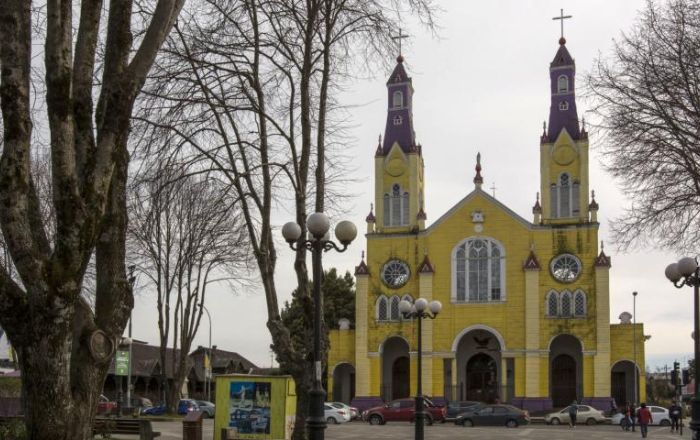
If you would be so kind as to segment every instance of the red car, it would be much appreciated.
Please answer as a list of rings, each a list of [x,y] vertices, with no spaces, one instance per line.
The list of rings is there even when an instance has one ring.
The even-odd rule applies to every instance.
[[[404,421],[413,422],[415,417],[415,398],[396,399],[382,406],[374,407],[363,412],[363,419],[373,425],[379,425],[391,421]],[[442,422],[445,418],[446,408],[436,406],[426,397],[425,401],[426,418],[425,423],[430,425],[434,422]]]
[[[111,401],[104,395],[100,395],[98,399],[97,410],[97,415],[108,415],[116,412],[117,402]]]

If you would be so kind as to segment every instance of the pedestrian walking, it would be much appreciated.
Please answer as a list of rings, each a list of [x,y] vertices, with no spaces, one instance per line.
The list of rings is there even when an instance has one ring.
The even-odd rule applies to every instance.
[[[638,412],[637,416],[642,436],[642,438],[646,438],[648,430],[648,425],[653,422],[651,413],[647,407],[645,403],[641,403],[641,407]]]
[[[578,409],[576,400],[574,400],[570,406],[568,412],[570,420],[570,428],[576,428],[576,421]]]
[[[676,401],[674,400],[668,410],[671,420],[671,433],[675,432],[679,432],[680,426],[680,421],[682,410],[682,408],[678,405]]]
[[[636,403],[632,403],[630,406],[629,410],[630,414],[630,424],[632,432],[635,432],[635,428],[637,416],[636,411]]]

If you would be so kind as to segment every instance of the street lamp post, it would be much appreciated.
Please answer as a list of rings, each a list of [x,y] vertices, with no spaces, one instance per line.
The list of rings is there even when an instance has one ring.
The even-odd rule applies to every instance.
[[[202,308],[206,313],[208,317],[209,325],[209,342],[207,355],[209,358],[208,368],[209,369],[205,368],[205,381],[207,397],[207,401],[211,401],[211,382],[212,358],[211,354],[212,350],[212,322],[210,314],[207,308],[202,303]]]
[[[282,235],[292,249],[296,250],[303,247],[311,251],[312,257],[314,314],[313,343],[314,372],[312,389],[309,394],[310,408],[306,423],[310,440],[323,440],[326,427],[326,422],[324,414],[324,402],[326,394],[322,387],[321,335],[322,305],[321,281],[322,277],[322,252],[334,249],[339,252],[344,252],[357,235],[357,228],[351,221],[341,221],[336,225],[335,234],[342,247],[330,240],[330,220],[323,212],[317,212],[308,217],[306,225],[311,235],[310,240],[302,236],[302,227],[294,222],[287,222],[282,229]]]
[[[700,314],[699,310],[700,304],[700,269],[695,258],[686,257],[680,259],[677,263],[673,263],[667,266],[665,273],[666,277],[678,288],[685,286],[690,286],[694,288],[694,357],[695,361],[694,368],[695,391],[691,403],[691,420],[689,424],[690,429],[693,430],[693,439],[698,439],[700,430],[700,387],[698,387],[698,380],[700,377],[700,337]]]
[[[132,310],[130,312],[128,327],[129,350],[127,383],[126,398],[126,407],[131,408],[131,389],[132,385],[131,381],[133,357],[133,352],[132,345],[133,347],[132,330]],[[133,290],[136,280],[135,271],[136,265],[131,265],[128,267],[129,271],[129,275],[128,282],[132,291],[133,296]]]
[[[417,319],[417,386],[415,402],[415,440],[424,440],[425,411],[424,398],[422,392],[422,320],[426,318],[435,319],[441,310],[442,304],[438,301],[432,301],[429,303],[425,298],[417,298],[413,304],[406,300],[402,300],[399,304],[399,310],[405,319]]]
[[[636,325],[636,299],[638,292],[634,290],[633,295],[633,350],[634,372],[634,385],[633,406],[635,407],[639,403],[638,399],[639,395],[638,387],[639,373],[640,373],[637,362],[637,348]]]

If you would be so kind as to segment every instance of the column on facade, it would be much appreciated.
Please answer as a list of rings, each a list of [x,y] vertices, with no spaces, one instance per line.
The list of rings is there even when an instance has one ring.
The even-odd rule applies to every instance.
[[[422,325],[423,334],[422,343],[423,360],[422,365],[422,389],[424,394],[430,393],[434,396],[433,381],[433,319],[424,319]],[[433,270],[426,256],[424,262],[419,268],[419,296],[425,299],[430,303],[433,299]]]
[[[596,337],[597,343],[595,348],[596,352],[593,361],[593,397],[602,398],[609,398],[611,395],[611,389],[610,384],[611,378],[610,349],[609,294],[609,278],[610,260],[601,249],[600,255],[596,258],[595,265],[595,302],[596,324]]]
[[[540,311],[542,307],[542,303],[539,292],[539,281],[540,267],[533,250],[531,252],[523,267],[525,274],[525,354],[525,398],[542,397],[540,382],[541,375],[540,368],[541,364],[540,351]]]
[[[368,295],[369,273],[363,260],[360,265],[356,269],[356,286],[355,309],[356,324],[355,331],[355,372],[356,390],[355,394],[358,396],[370,396],[370,379],[376,376],[370,375],[370,365],[367,351],[368,343]]]

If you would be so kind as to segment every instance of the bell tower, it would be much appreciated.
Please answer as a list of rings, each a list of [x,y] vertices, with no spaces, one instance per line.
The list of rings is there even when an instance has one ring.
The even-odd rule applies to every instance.
[[[540,141],[541,181],[540,193],[542,201],[541,210],[541,223],[559,224],[588,222],[589,218],[587,194],[589,185],[589,171],[588,136],[583,123],[579,124],[575,96],[575,63],[566,46],[566,39],[562,36],[559,41],[559,47],[549,68],[551,101],[548,124],[544,124]]]
[[[403,56],[399,55],[394,69],[387,82],[387,117],[383,139],[380,135],[375,155],[375,232],[389,233],[396,232],[402,233],[419,231],[425,228],[426,215],[424,208],[424,167],[421,145],[416,143],[413,122],[412,108],[414,91],[411,80],[405,69]]]

